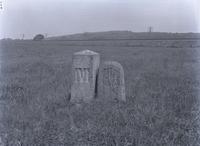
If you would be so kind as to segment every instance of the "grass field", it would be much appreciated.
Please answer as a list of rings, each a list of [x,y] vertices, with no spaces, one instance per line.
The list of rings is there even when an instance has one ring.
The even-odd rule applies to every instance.
[[[199,51],[200,47],[195,47],[195,44],[174,46],[170,45],[163,47],[160,45],[148,47],[148,43],[135,45],[128,45],[125,43],[116,46],[116,42],[105,42],[105,45],[100,44],[90,43],[74,42],[71,44],[65,41],[1,41],[0,48],[0,61],[1,65],[0,80],[0,107],[2,112],[0,114],[0,140],[7,146],[23,145],[48,146],[62,145],[73,146],[140,146],[196,146],[200,145],[199,96],[198,98],[199,86]],[[125,76],[127,102],[123,103],[107,100],[102,97],[99,97],[89,104],[84,104],[78,108],[69,102],[69,98],[71,78],[71,64],[73,52],[88,49],[100,53],[101,57],[101,62],[111,60],[120,62],[124,68]]]

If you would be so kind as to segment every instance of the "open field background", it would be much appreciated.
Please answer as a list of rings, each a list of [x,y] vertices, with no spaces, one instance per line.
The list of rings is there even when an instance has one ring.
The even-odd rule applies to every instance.
[[[89,146],[97,145],[114,146],[138,146],[142,145],[149,146],[171,146],[175,145],[186,146],[196,146],[200,145],[199,96],[198,94],[199,90],[199,48],[198,40],[164,40],[160,41],[156,40],[136,41],[131,40],[121,41],[48,41],[9,41],[0,41],[0,61],[1,65],[0,80],[0,105],[1,111],[0,116],[0,140],[7,145],[31,145],[41,146],[45,145],[50,146],[60,145]],[[69,98],[72,54],[77,51],[83,50],[88,49],[100,53],[102,62],[106,60],[114,60],[120,62],[124,68],[127,98],[127,103],[120,103],[116,101],[112,101],[99,97],[90,104],[84,104],[80,109],[69,103]]]

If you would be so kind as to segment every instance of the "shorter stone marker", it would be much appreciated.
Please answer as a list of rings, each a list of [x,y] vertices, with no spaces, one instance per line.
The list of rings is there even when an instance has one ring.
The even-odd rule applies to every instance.
[[[87,102],[94,98],[97,88],[96,83],[99,66],[100,60],[100,55],[97,53],[89,50],[86,50],[82,51],[74,53],[73,57],[72,72],[72,78],[71,97],[71,101],[76,103]]]
[[[117,99],[120,101],[126,101],[125,89],[124,72],[123,68],[120,63],[119,63],[115,61],[106,61],[108,62],[104,62],[104,64],[100,67],[98,85],[98,94],[99,98]]]

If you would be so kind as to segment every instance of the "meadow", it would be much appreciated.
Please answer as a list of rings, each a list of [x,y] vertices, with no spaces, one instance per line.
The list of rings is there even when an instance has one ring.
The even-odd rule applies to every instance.
[[[7,146],[53,146],[57,145],[62,146],[190,146],[199,146],[200,142],[199,95],[199,56],[199,45],[196,40],[171,40],[155,41],[151,40],[131,41],[74,41],[57,41],[5,40],[0,42],[0,125],[0,141]],[[101,62],[111,60],[117,61],[121,63],[124,69],[127,100],[125,103],[110,100],[103,97],[98,97],[89,104],[85,103],[81,107],[77,107],[69,102],[70,87],[71,81],[71,65],[73,52],[88,49],[100,53],[101,58]]]

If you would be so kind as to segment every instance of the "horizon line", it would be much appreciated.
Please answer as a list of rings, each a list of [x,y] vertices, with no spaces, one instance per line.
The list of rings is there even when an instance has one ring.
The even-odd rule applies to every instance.
[[[108,30],[106,31],[89,31],[81,32],[73,33],[63,34],[59,34],[51,35],[47,33],[39,33],[35,34],[31,37],[29,37],[25,39],[26,34],[21,33],[21,35],[24,35],[24,40],[28,40],[32,38],[38,34],[41,34],[45,36],[47,34],[48,37],[44,37],[46,38],[57,37],[67,36],[79,34],[91,33],[95,33],[110,32],[124,32],[139,33],[164,33],[179,34],[200,34],[200,32],[190,32],[192,31],[184,32],[179,32],[163,31],[154,31],[150,32],[146,31],[139,31],[123,30]],[[0,40],[5,39],[14,39],[12,40],[20,39],[20,40],[23,38],[7,37],[4,37],[0,38]]]

